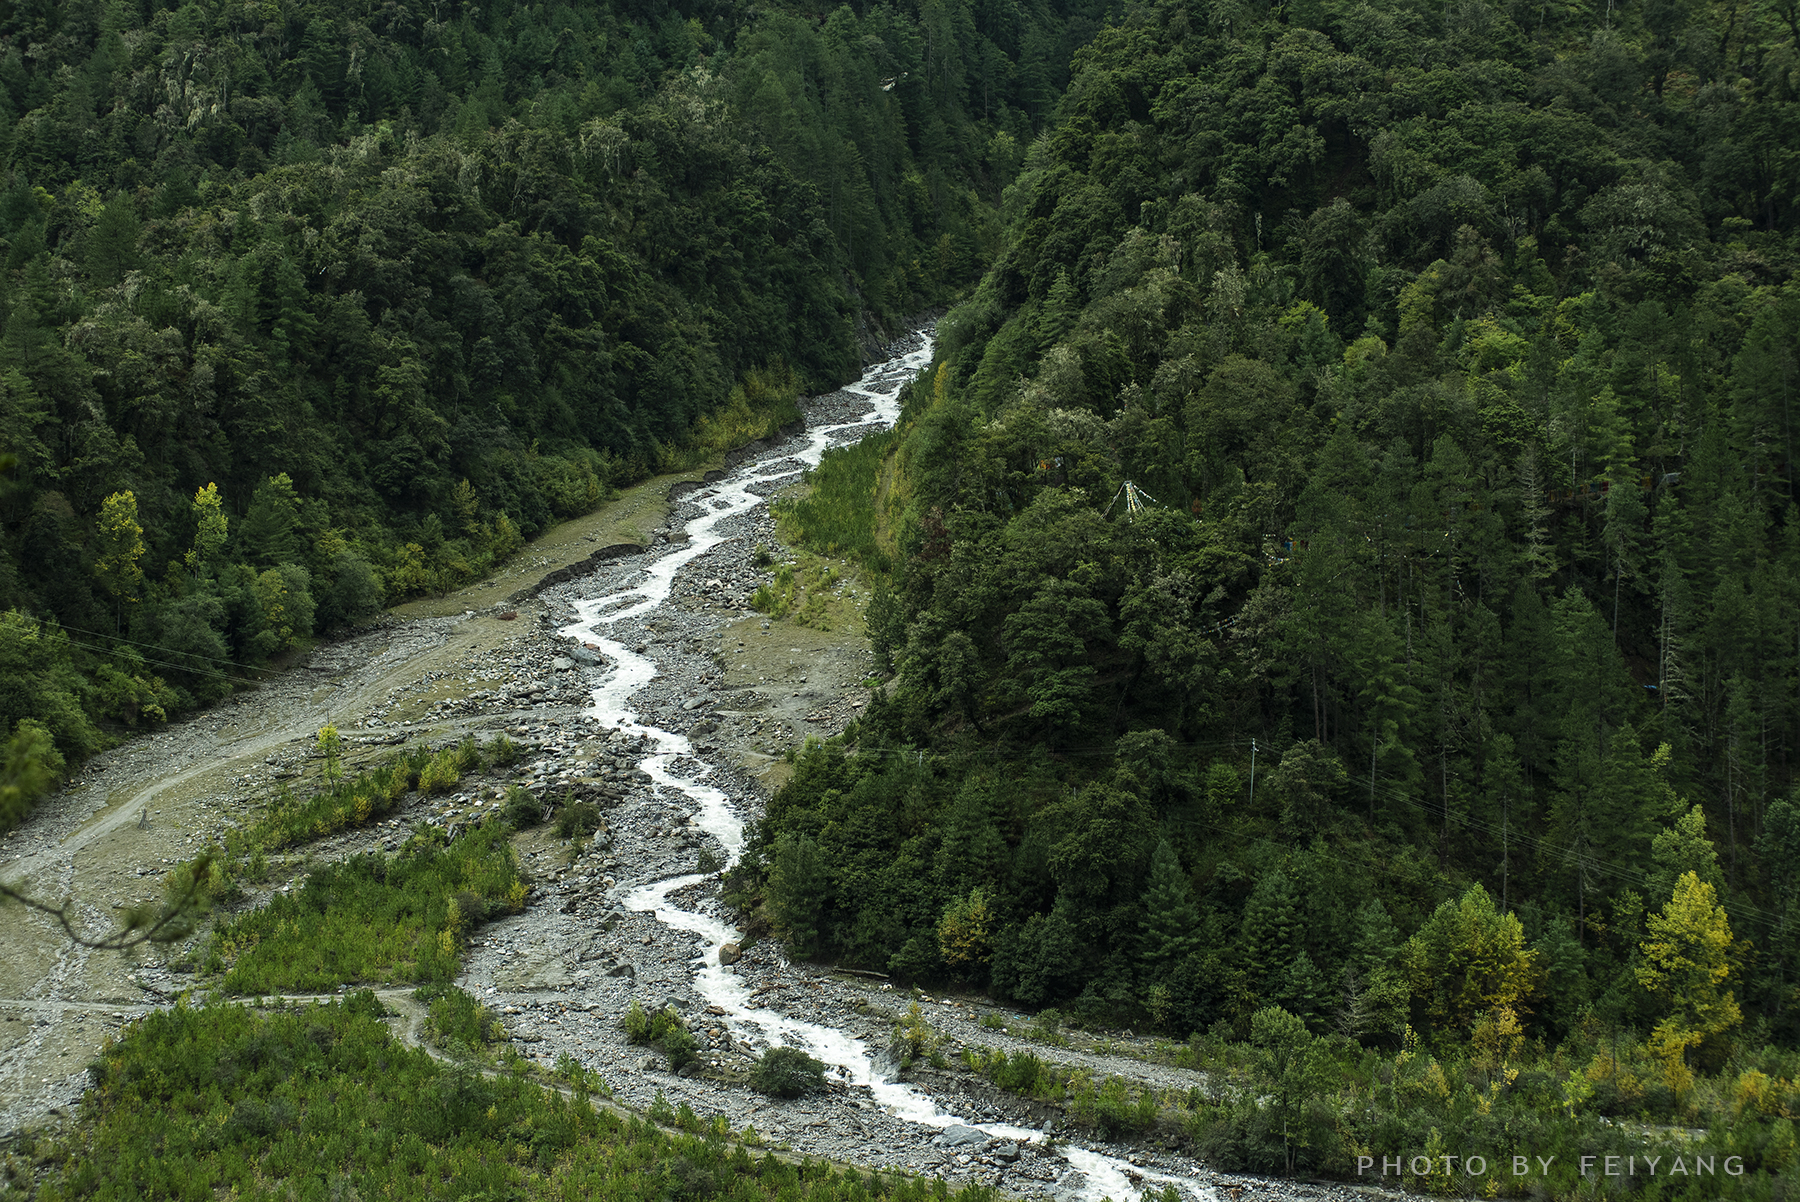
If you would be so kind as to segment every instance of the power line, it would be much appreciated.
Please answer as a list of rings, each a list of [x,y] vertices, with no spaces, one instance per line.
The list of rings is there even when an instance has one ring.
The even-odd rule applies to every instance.
[[[1516,843],[1548,860],[1575,859],[1578,870],[1585,870],[1627,886],[1648,886],[1649,880],[1647,873],[1580,852],[1576,846],[1556,843],[1549,836],[1527,834],[1451,809],[1449,821],[1473,832],[1497,838],[1506,850]],[[1390,785],[1379,785],[1375,791],[1378,797],[1405,805],[1436,818],[1443,815],[1445,807],[1412,797]],[[1718,900],[1733,916],[1776,924],[1783,916],[1751,903],[1722,897]],[[1167,744],[1170,749],[1199,750],[1249,746],[1255,741],[1241,739]],[[994,748],[984,750],[940,753],[941,760],[979,754],[1012,761],[1024,761],[1030,756]],[[1268,837],[1202,822],[1194,825],[1239,839],[1254,839],[1280,846]],[[914,749],[874,748],[857,750],[856,755],[897,755],[915,758],[919,753]],[[1113,754],[1118,750],[1115,746],[1059,749],[1055,754]],[[1654,906],[1653,898],[1647,904],[1647,913]]]
[[[145,664],[154,664],[193,675],[205,676],[234,683],[241,683],[244,678],[240,676],[233,676],[211,670],[174,662],[139,656]],[[109,653],[110,649],[70,639],[69,645],[102,653]],[[170,649],[172,654],[186,654],[181,652]]]
[[[176,655],[188,655],[208,662],[226,665],[244,671],[251,671],[247,666],[228,659],[219,658],[160,645],[144,643],[105,633],[70,626],[53,619],[41,619],[41,623],[64,631],[78,633],[109,640],[126,645],[160,651]]]
[[[1574,845],[1563,845],[1552,842],[1547,835],[1520,835],[1501,826],[1469,815],[1459,815],[1452,811],[1449,818],[1455,824],[1501,839],[1503,848],[1517,842],[1553,859],[1575,858],[1578,866],[1626,885],[1649,885],[1649,877],[1645,873],[1581,853]],[[1720,904],[1745,918],[1760,918],[1770,923],[1779,922],[1783,916],[1746,902],[1739,903],[1720,897]],[[1377,788],[1377,794],[1437,817],[1443,813],[1443,808],[1407,796],[1387,785]]]

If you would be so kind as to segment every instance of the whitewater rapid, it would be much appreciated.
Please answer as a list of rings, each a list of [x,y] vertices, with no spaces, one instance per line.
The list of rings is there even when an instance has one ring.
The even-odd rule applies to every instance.
[[[744,843],[743,821],[723,791],[705,782],[711,770],[696,758],[686,736],[638,721],[630,699],[658,674],[654,660],[607,636],[613,625],[657,610],[670,595],[676,574],[726,540],[718,526],[767,502],[754,489],[796,476],[795,462],[816,468],[827,448],[890,427],[898,419],[902,387],[930,363],[934,347],[928,331],[922,331],[919,348],[875,366],[843,391],[868,399],[874,411],[858,421],[808,428],[802,442],[762,464],[749,463],[683,499],[707,510],[687,523],[688,542],[672,546],[623,588],[576,603],[577,619],[559,633],[598,647],[615,667],[593,694],[593,706],[586,712],[601,724],[648,740],[652,750],[638,765],[659,787],[681,794],[697,807],[694,823],[720,840],[730,863],[739,857]],[[695,960],[694,990],[710,1005],[719,1007],[735,1038],[755,1032],[749,1043],[800,1048],[829,1067],[845,1084],[868,1089],[874,1101],[900,1119],[931,1127],[970,1125],[995,1137],[1024,1142],[1042,1142],[1043,1132],[1000,1123],[966,1123],[919,1089],[878,1075],[873,1054],[865,1041],[830,1026],[791,1018],[768,1006],[750,1007],[749,988],[720,962],[720,947],[742,935],[725,922],[674,904],[669,895],[705,879],[701,874],[686,874],[643,885],[629,892],[622,903],[628,910],[651,913],[666,926],[698,936],[704,947]],[[1213,1191],[1194,1182],[1130,1167],[1123,1161],[1065,1143],[1057,1150],[1086,1180],[1073,1197],[1122,1200],[1151,1185],[1174,1184],[1203,1199],[1215,1198]],[[689,776],[675,774],[676,761],[700,765]],[[1127,1177],[1128,1169],[1145,1183],[1135,1187]]]

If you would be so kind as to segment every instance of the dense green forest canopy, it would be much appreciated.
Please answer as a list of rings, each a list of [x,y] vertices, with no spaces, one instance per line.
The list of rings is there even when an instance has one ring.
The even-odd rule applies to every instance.
[[[1056,125],[1036,140],[1005,200],[1006,238],[974,296],[942,321],[937,374],[912,388],[872,522],[897,529],[893,589],[871,609],[871,633],[899,674],[849,743],[807,752],[759,830],[752,862],[774,923],[799,949],[920,977],[970,980],[1019,1002],[1171,1031],[1236,1033],[1267,1005],[1374,1046],[1464,1048],[1509,1024],[1549,1045],[1606,1030],[1647,1037],[1663,1114],[1680,1112],[1682,1073],[1799,1036],[1800,515],[1793,496],[1800,401],[1800,25],[1790,4],[1159,0],[1136,5],[1081,52]],[[871,495],[867,478],[841,483],[843,504]],[[827,459],[817,479],[830,488],[851,461]]]
[[[106,727],[164,715],[227,691],[239,669],[395,598],[474,580],[548,522],[593,509],[615,484],[711,454],[791,420],[797,390],[833,387],[859,369],[859,334],[939,302],[975,278],[998,242],[997,202],[1066,82],[1070,52],[1097,29],[1101,11],[1078,3],[945,0],[830,8],[631,4],[167,3],[44,0],[0,5],[0,449],[13,463],[0,487],[0,735],[15,735],[14,764],[83,757],[106,741]]]

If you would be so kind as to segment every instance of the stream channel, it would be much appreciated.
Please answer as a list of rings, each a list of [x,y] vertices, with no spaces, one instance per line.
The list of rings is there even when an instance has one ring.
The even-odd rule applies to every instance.
[[[590,715],[604,726],[644,738],[654,750],[637,765],[662,789],[681,794],[697,807],[695,824],[717,838],[734,861],[743,847],[743,821],[723,791],[704,782],[710,770],[703,766],[689,777],[675,774],[675,765],[701,763],[686,736],[640,722],[631,708],[632,697],[657,675],[654,661],[606,635],[614,624],[655,612],[669,596],[676,574],[726,540],[717,525],[767,503],[756,489],[793,476],[795,459],[814,468],[827,448],[889,427],[898,417],[902,386],[930,363],[934,348],[926,330],[921,347],[876,366],[843,390],[871,401],[875,411],[860,421],[812,428],[767,465],[749,461],[686,498],[708,511],[687,523],[688,542],[674,545],[623,588],[575,603],[579,618],[560,633],[598,647],[616,668],[594,692]],[[666,926],[699,936],[705,948],[694,961],[694,988],[709,1004],[720,1008],[734,1035],[766,1045],[798,1047],[826,1065],[845,1084],[868,1089],[874,1102],[902,1120],[939,1128],[964,1124],[1001,1139],[1042,1143],[1042,1131],[998,1123],[966,1123],[919,1089],[884,1077],[865,1041],[832,1027],[788,1017],[771,1007],[751,1008],[749,988],[719,961],[721,945],[740,939],[740,932],[714,917],[685,910],[668,897],[704,878],[693,873],[665,879],[630,890],[623,902],[628,910],[651,913]],[[1058,1151],[1085,1178],[1067,1197],[1122,1202],[1145,1190],[1173,1183],[1187,1196],[1217,1197],[1209,1186],[1136,1168],[1119,1159],[1066,1143]]]

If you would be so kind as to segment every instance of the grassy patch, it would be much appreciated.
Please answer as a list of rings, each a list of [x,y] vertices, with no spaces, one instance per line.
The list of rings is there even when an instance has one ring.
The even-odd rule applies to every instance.
[[[797,625],[829,633],[845,608],[854,614],[855,602],[842,600],[841,590],[855,587],[855,574],[845,572],[844,565],[803,553],[797,561],[781,563],[775,568],[772,581],[759,586],[751,597],[751,607],[766,615],[776,618],[789,618]]]
[[[779,501],[771,507],[779,520],[782,537],[826,555],[845,557],[885,576],[892,568],[892,551],[882,537],[876,498],[878,479],[884,459],[896,443],[896,435],[890,431],[870,435],[856,444],[827,450],[818,467],[808,474],[810,488],[804,495]]]
[[[414,789],[430,794],[444,793],[455,787],[462,777],[495,765],[511,764],[519,758],[518,745],[501,737],[484,751],[472,738],[434,753],[422,748],[408,749],[351,779],[343,780],[303,798],[285,790],[240,840],[232,842],[227,849],[237,853],[249,849],[277,850],[315,840],[381,817],[397,809],[406,793]]]
[[[34,1146],[28,1152],[53,1167],[35,1194],[45,1202],[84,1198],[484,1198],[695,1199],[920,1202],[943,1195],[915,1180],[861,1177],[818,1164],[790,1165],[726,1144],[714,1123],[694,1122],[706,1136],[671,1135],[637,1119],[623,1119],[519,1077],[485,1075],[433,1061],[424,1051],[400,1045],[379,1020],[380,1003],[366,991],[338,1003],[267,1014],[236,1006],[182,1007],[149,1016],[103,1052],[79,1127],[66,1146]],[[969,1202],[993,1197],[985,1190],[958,1195]]]
[[[251,994],[331,988],[344,983],[387,981],[444,981],[456,975],[464,933],[494,911],[516,911],[523,905],[525,891],[504,823],[491,819],[445,847],[429,836],[417,836],[391,860],[373,853],[314,870],[297,892],[277,896],[268,905],[222,924],[215,934],[209,969],[226,968],[224,987],[232,993]]]

